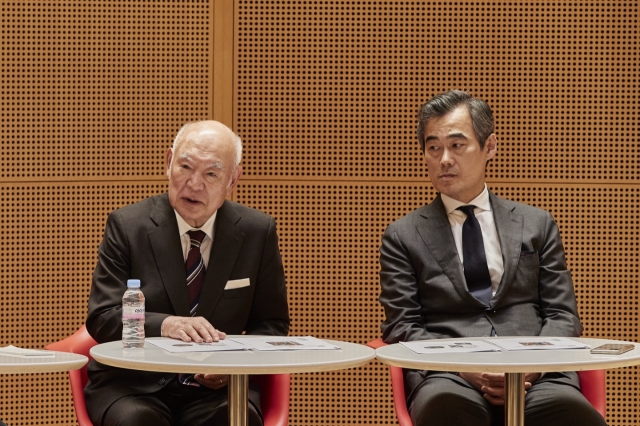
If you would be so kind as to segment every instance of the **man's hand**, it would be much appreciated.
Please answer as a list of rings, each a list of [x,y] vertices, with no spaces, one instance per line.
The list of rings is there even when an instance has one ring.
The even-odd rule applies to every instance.
[[[197,382],[204,386],[214,390],[218,390],[222,388],[228,384],[228,375],[210,374],[196,374],[194,377]]]
[[[208,342],[206,343],[216,342],[225,338],[226,334],[224,332],[217,330],[203,317],[191,317],[169,316],[163,322],[161,328],[162,337],[168,337],[188,342],[192,341],[197,343]]]
[[[459,375],[482,393],[485,399],[492,405],[504,405],[506,396],[505,391],[505,374],[501,373],[460,373]],[[535,381],[541,377],[541,373],[525,373],[525,390],[529,389]]]

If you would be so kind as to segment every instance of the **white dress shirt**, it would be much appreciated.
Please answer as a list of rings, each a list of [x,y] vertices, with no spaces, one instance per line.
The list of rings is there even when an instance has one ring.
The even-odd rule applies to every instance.
[[[442,200],[445,207],[452,230],[457,250],[461,263],[464,265],[462,242],[462,230],[463,224],[467,217],[465,213],[456,209],[461,206],[466,205],[475,205],[474,213],[481,227],[482,234],[486,257],[492,284],[492,295],[496,294],[501,279],[504,272],[504,265],[502,257],[501,249],[494,218],[491,208],[487,186],[485,185],[484,190],[474,199],[468,203],[462,203],[441,193]]]
[[[206,268],[208,268],[208,264],[214,235],[214,225],[217,214],[217,210],[200,228],[194,228],[187,223],[179,214],[178,212],[174,210],[176,215],[180,234],[180,238],[183,251],[183,255],[185,262],[187,258],[190,247],[190,238],[187,232],[193,230],[202,230],[206,235],[201,244],[200,249],[202,258]]]

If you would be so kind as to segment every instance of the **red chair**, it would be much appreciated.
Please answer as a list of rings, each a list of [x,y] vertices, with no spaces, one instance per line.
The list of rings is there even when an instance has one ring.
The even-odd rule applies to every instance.
[[[79,426],[92,426],[86,408],[84,393],[84,388],[88,381],[87,368],[85,364],[81,369],[68,371],[69,377],[75,411]],[[84,355],[91,359],[89,352],[91,348],[98,343],[87,332],[85,325],[82,325],[82,327],[72,335],[60,341],[47,345],[45,349],[63,352],[69,352]]]
[[[261,390],[261,406],[264,422],[264,426],[288,426],[290,394],[290,374],[274,374],[272,375],[256,375],[250,376],[250,380],[258,384]]]
[[[287,426],[289,414],[290,384],[290,374],[278,374],[276,375],[263,375],[251,376],[251,380],[256,382],[261,390],[261,406],[265,426]],[[69,377],[75,411],[79,426],[93,426],[87,413],[84,394],[84,388],[88,381],[86,364],[82,369],[69,371]],[[89,352],[92,347],[97,344],[87,331],[84,324],[80,329],[70,336],[60,341],[49,345],[45,348],[50,350],[75,353],[84,355],[91,359]]]
[[[603,417],[606,418],[606,379],[605,370],[593,370],[589,371],[579,371],[578,373],[580,380],[582,393],[586,398]],[[406,404],[406,400],[404,388],[404,381],[401,367],[389,366],[394,404],[396,415],[400,426],[413,426]],[[376,349],[388,345],[382,341],[382,337],[367,343],[367,346]]]

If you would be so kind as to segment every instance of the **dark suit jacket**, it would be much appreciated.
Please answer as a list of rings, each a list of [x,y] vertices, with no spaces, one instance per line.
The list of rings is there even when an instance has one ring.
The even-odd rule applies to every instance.
[[[161,322],[170,315],[189,316],[189,309],[184,261],[175,213],[166,193],[114,211],[109,215],[95,270],[90,294],[86,324],[88,331],[98,343],[120,340],[122,332],[121,307],[127,279],[134,278],[141,280],[141,288],[146,300],[145,337],[161,336]],[[274,220],[265,213],[226,200],[218,211],[215,223],[215,233],[205,280],[196,315],[205,317],[216,328],[229,334],[286,335],[290,324],[283,266],[279,250]],[[92,418],[101,418],[105,410],[116,400],[125,395],[155,392],[166,385],[176,375],[119,369],[91,361],[88,367],[89,382],[85,390],[88,408]],[[227,281],[249,278],[250,286],[224,290]]]
[[[384,234],[380,251],[381,302],[387,316],[382,325],[383,340],[388,343],[439,338],[489,336],[493,326],[498,336],[579,336],[583,330],[578,316],[575,295],[570,273],[567,269],[564,252],[556,223],[548,212],[523,204],[499,198],[490,192],[490,200],[503,256],[504,272],[498,290],[488,307],[473,297],[468,291],[449,221],[441,197],[437,196],[433,202],[414,211],[390,225]],[[424,379],[426,372],[408,371],[404,374],[408,399]],[[569,374],[560,379],[579,387],[577,375]]]

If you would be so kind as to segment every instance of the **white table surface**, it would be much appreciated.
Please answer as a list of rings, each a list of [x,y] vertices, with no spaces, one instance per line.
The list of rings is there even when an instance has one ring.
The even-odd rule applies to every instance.
[[[376,349],[376,358],[386,364],[399,367],[426,370],[461,372],[482,372],[505,373],[505,423],[509,426],[524,426],[524,374],[528,372],[547,372],[593,370],[616,368],[640,364],[640,345],[634,342],[625,342],[605,339],[583,338],[572,338],[570,339],[590,345],[589,349],[547,350],[538,350],[487,352],[453,353],[418,354],[400,344],[393,344]],[[590,354],[591,349],[606,343],[630,343],[634,345],[634,350],[618,355]],[[491,338],[473,338],[439,339],[434,341],[445,343],[474,340],[484,340],[501,339],[501,336]]]
[[[77,354],[54,351],[47,351],[55,355],[54,357],[38,358],[31,358],[8,356],[0,356],[0,373],[5,374],[34,373],[56,372],[74,370],[81,368],[88,362],[87,357]]]
[[[587,344],[592,348],[607,343],[629,343],[635,346],[634,350],[618,355],[601,355],[591,354],[589,349],[509,351],[491,352],[428,354],[418,354],[399,344],[390,345],[376,349],[376,358],[386,364],[406,368],[425,370],[468,372],[488,372],[511,373],[542,372],[573,371],[609,369],[636,365],[640,365],[640,347],[639,343],[614,340],[589,338],[571,338],[569,339]],[[437,342],[475,340],[483,340],[500,339],[500,337],[492,338],[476,338],[438,339]]]
[[[94,346],[90,352],[92,357],[101,363],[116,367],[148,371],[176,373],[259,374],[274,374],[330,371],[351,368],[365,364],[375,357],[375,350],[366,346],[343,341],[325,340],[330,343],[339,346],[340,350],[245,351],[200,352],[184,353],[171,353],[147,342],[142,350],[125,350],[120,340]],[[243,336],[227,336],[231,338],[243,338]]]
[[[244,351],[197,352],[185,353],[172,353],[146,342],[143,349],[123,349],[121,340],[97,345],[90,350],[91,356],[99,362],[116,367],[155,372],[206,374],[229,374],[229,405],[230,425],[235,426],[244,426],[248,423],[247,408],[248,374],[278,374],[328,371],[346,369],[362,365],[375,358],[375,350],[366,346],[342,341],[324,340],[341,348],[334,350]],[[240,339],[245,336],[227,336]]]

